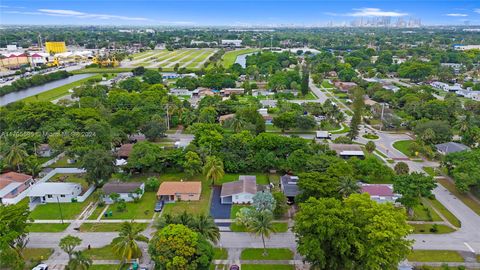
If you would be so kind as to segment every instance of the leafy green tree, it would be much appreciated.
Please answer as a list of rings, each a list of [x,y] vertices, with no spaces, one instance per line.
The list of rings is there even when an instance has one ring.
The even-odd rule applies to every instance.
[[[414,172],[410,174],[397,175],[394,179],[394,185],[393,183],[394,192],[398,193],[402,195],[398,200],[402,205],[406,207],[408,212],[410,216],[413,216],[413,208],[420,204],[421,197],[427,197],[431,195],[431,191],[437,186],[436,182],[431,176],[427,176],[421,173]]]
[[[324,173],[316,172],[311,172],[309,173],[303,173],[299,174],[299,180],[298,185],[301,192],[298,196],[298,201],[305,201],[311,197],[317,198],[326,197],[340,197],[338,192],[339,188],[339,181],[338,177],[332,177]]]
[[[30,212],[27,204],[18,204],[6,205],[0,204],[0,268],[19,270],[24,269],[25,261],[22,256],[17,247],[18,241],[25,237],[28,232],[29,221],[32,221],[29,217]]]
[[[160,84],[163,82],[162,77],[162,76],[158,71],[150,70],[146,70],[143,74],[143,80],[148,83],[151,84]]]
[[[108,181],[111,175],[114,171],[114,158],[110,151],[101,149],[93,149],[83,156],[81,163],[81,166],[87,171],[86,176],[87,181],[96,185],[99,185],[100,183]]]
[[[447,155],[444,160],[442,165],[447,169],[449,175],[451,175],[454,179],[456,187],[460,192],[466,192],[470,190],[470,188],[478,188],[480,185],[480,149],[474,149],[471,151],[465,151],[452,153]]]
[[[212,245],[200,234],[195,232],[184,225],[178,224],[171,224],[156,232],[149,244],[149,252],[157,267],[161,269],[166,269],[205,270],[209,269],[214,254]]]
[[[68,254],[70,260],[72,259],[72,255],[74,251],[75,248],[81,244],[82,240],[76,236],[68,235],[61,239],[59,243],[59,247],[65,252]]]
[[[342,201],[334,198],[311,198],[299,207],[300,211],[296,214],[295,219],[294,231],[297,237],[297,250],[314,269],[370,269],[374,270],[397,269],[399,263],[409,254],[413,242],[405,237],[410,233],[411,227],[407,224],[405,214],[390,204],[380,204],[371,200],[368,194],[354,194]]]
[[[199,114],[198,121],[198,122],[202,123],[206,123],[211,124],[215,123],[217,119],[217,111],[212,107],[206,107],[202,109],[201,109]]]
[[[405,78],[409,78],[416,82],[423,80],[427,77],[431,75],[433,71],[431,64],[422,62],[420,61],[408,61],[406,62],[401,64],[398,70],[398,75],[401,77]]]
[[[284,132],[284,131],[295,127],[296,125],[296,113],[294,112],[284,112],[273,118],[272,122],[275,126],[279,128]]]
[[[141,171],[146,171],[153,170],[158,164],[161,157],[162,150],[159,145],[149,142],[144,141],[140,142],[134,144],[128,160],[128,168],[134,168]]]
[[[147,191],[157,191],[160,184],[160,181],[155,177],[149,177],[146,182],[145,185],[146,192]]]
[[[361,124],[362,118],[363,113],[365,105],[364,102],[364,90],[361,88],[355,88],[354,93],[354,100],[352,105],[353,107],[353,113],[352,119],[350,125],[350,130],[348,133],[348,137],[353,140],[358,136],[359,132],[359,125]]]
[[[118,237],[114,238],[111,243],[113,252],[120,257],[125,260],[129,261],[133,258],[138,258],[142,257],[142,249],[138,246],[138,242],[143,242],[148,243],[148,238],[141,233],[143,229],[138,223],[132,222],[124,222],[121,226]]]
[[[40,171],[41,171],[42,167],[41,165],[42,165],[39,160],[36,156],[29,156],[25,161],[25,166],[28,172],[29,173],[35,178]]]
[[[252,201],[253,199],[252,205],[256,210],[257,211],[266,211],[264,210],[272,211],[274,210],[276,203],[276,202],[273,196],[270,192],[266,191],[264,192],[258,192],[253,196]]]
[[[187,175],[191,177],[201,172],[202,170],[202,161],[198,154],[197,153],[192,151],[188,151],[185,155],[185,161],[183,165],[184,168]]]
[[[92,259],[88,257],[81,251],[77,251],[73,252],[73,256],[70,258],[66,268],[68,270],[85,270],[89,269],[92,265],[93,263]]]
[[[396,174],[401,175],[408,174],[409,172],[409,167],[407,163],[403,162],[397,162],[399,163],[395,164],[394,169],[396,173]]]
[[[273,213],[275,218],[282,218],[286,213],[288,209],[287,200],[286,196],[281,192],[274,192],[273,195],[274,198],[276,203],[275,202],[275,207],[273,211]]]
[[[132,72],[134,76],[138,76],[143,75],[146,71],[145,67],[141,66],[137,67],[132,70]]]
[[[375,143],[372,141],[368,141],[366,145],[365,144],[365,149],[368,151],[366,152],[373,153],[374,150],[375,152],[376,147]]]
[[[208,156],[206,160],[205,164],[203,168],[203,173],[205,176],[207,180],[211,180],[212,182],[211,181],[212,186],[215,185],[215,181],[217,181],[223,178],[225,173],[224,172],[224,168],[222,160],[220,158],[213,156]]]
[[[304,67],[302,71],[301,91],[301,92],[303,96],[306,96],[308,94],[309,90],[309,71],[307,67]]]
[[[164,118],[160,116],[156,115],[151,120],[146,122],[141,128],[141,131],[149,141],[154,141],[163,137],[165,137],[165,133],[167,128],[166,125]]]

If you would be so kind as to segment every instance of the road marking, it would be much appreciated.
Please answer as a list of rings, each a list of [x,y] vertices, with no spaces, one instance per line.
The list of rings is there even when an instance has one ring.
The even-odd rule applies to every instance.
[[[473,253],[475,253],[475,250],[466,242],[464,242],[465,246]]]

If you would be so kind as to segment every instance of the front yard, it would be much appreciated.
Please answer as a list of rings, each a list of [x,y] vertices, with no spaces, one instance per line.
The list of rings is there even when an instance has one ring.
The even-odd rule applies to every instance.
[[[80,227],[80,232],[115,232],[120,230],[122,223],[83,223]],[[148,224],[146,223],[137,223],[139,227],[140,227],[144,230],[147,228]]]
[[[464,262],[464,260],[462,256],[457,251],[441,250],[413,250],[411,254],[407,256],[408,261],[419,262]]]
[[[139,202],[126,202],[126,209],[123,211],[118,211],[117,207],[118,203],[114,203],[107,208],[106,213],[112,211],[112,215],[107,217],[102,216],[102,219],[124,219],[128,220],[135,219],[151,219],[154,214],[154,208],[156,200],[156,192],[145,192]]]
[[[62,215],[64,220],[71,220],[76,218],[85,208],[93,200],[91,196],[83,202],[56,203],[50,203],[38,205],[35,208],[30,214],[30,218],[41,220],[60,220]]]
[[[91,248],[90,250],[86,249],[83,251],[85,255],[89,257],[93,260],[116,260],[120,259],[119,257],[114,254],[113,250],[111,245],[106,245],[106,246],[99,248]]]
[[[242,250],[240,257],[241,260],[289,260],[293,259],[293,253],[290,249],[284,248],[266,248],[267,254],[268,255],[264,256],[263,255],[264,249],[262,248],[248,248]]]

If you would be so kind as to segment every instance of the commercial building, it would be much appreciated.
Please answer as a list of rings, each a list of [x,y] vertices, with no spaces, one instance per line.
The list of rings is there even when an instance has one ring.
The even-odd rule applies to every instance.
[[[221,44],[222,46],[226,46],[241,47],[242,45],[242,40],[221,40]]]

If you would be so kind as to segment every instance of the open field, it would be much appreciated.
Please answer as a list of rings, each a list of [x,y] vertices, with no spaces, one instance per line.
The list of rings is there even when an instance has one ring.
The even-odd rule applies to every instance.
[[[243,49],[231,51],[225,53],[222,58],[222,65],[227,68],[231,66],[235,63],[237,56],[254,52],[259,51],[259,49],[251,48],[245,48],[247,49]]]
[[[204,63],[217,49],[205,48],[200,49],[196,48],[185,48],[173,51],[163,50],[155,50],[135,55],[133,57],[132,61],[124,61],[121,66],[130,67],[134,67],[143,66],[147,68],[161,68],[165,71],[172,71],[174,67],[178,64],[179,68],[185,67],[191,69],[198,69],[202,67]]]

